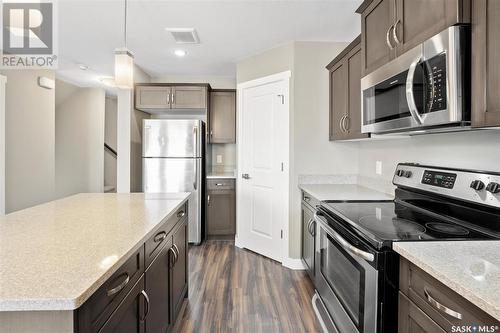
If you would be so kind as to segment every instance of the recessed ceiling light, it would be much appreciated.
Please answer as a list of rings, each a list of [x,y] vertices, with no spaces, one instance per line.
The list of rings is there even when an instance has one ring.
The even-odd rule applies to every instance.
[[[78,66],[81,70],[85,70],[84,71],[89,69],[89,66],[88,66],[84,64],[78,64]]]
[[[109,86],[110,87],[114,87],[116,86],[115,81],[116,80],[112,77],[102,77],[98,79],[100,80],[99,81],[105,85]]]
[[[178,49],[174,51],[175,55],[179,57],[183,57],[187,55],[187,52],[184,50]]]

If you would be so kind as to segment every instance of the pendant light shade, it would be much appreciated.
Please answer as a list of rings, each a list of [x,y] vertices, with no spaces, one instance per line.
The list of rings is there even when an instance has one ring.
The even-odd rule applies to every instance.
[[[124,42],[125,46],[122,48],[115,49],[115,83],[118,88],[127,89],[132,89],[134,82],[133,76],[134,68],[134,58],[132,54],[127,47],[127,0],[124,0]]]
[[[134,67],[134,59],[132,53],[128,49],[124,48],[120,48],[115,50],[115,83],[118,88],[127,89],[132,89],[134,81],[133,77]]]

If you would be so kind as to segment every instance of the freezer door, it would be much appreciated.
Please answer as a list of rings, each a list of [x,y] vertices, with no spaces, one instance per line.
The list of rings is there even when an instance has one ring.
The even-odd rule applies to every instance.
[[[202,153],[203,137],[203,122],[199,120],[182,120],[148,119],[143,121],[143,157],[169,157],[192,158],[201,157]]]
[[[197,244],[201,243],[202,195],[202,163],[203,159],[199,158],[194,159],[192,158],[143,158],[143,192],[148,193],[192,192],[192,194],[189,200],[188,209],[189,218],[188,222],[189,242]]]

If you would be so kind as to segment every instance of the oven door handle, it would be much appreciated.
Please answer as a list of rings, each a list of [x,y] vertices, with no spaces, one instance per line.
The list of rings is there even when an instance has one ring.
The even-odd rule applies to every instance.
[[[409,68],[406,83],[406,97],[409,110],[412,116],[419,125],[423,125],[423,120],[416,106],[413,89],[414,83],[413,85],[416,68],[421,59],[421,56],[418,56],[411,64]]]
[[[347,251],[352,254],[357,256],[367,261],[372,262],[374,261],[374,256],[372,253],[366,252],[354,246],[347,241],[339,234],[333,230],[321,216],[317,213],[314,214],[314,219],[333,239]]]

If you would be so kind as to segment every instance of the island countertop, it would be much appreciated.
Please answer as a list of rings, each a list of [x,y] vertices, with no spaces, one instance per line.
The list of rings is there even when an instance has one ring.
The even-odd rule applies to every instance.
[[[9,214],[0,218],[0,311],[74,310],[81,306],[126,260],[137,249],[160,227],[162,221],[169,217],[188,200],[190,193],[154,194],[135,193],[131,194],[96,193],[94,194],[79,194]]]

